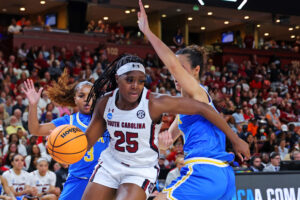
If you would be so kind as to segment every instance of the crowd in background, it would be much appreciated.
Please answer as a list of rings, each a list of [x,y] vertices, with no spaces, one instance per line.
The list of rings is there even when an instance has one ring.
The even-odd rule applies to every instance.
[[[234,132],[247,142],[253,157],[250,161],[241,162],[238,158],[232,165],[236,168],[246,168],[252,171],[278,171],[278,160],[300,160],[299,148],[300,122],[300,61],[292,62],[288,65],[282,65],[279,58],[272,57],[268,63],[258,63],[256,54],[251,57],[241,63],[236,63],[232,57],[224,66],[215,66],[212,58],[208,59],[205,72],[201,78],[202,83],[210,93],[217,109],[224,117]],[[29,78],[34,81],[36,88],[42,87],[46,90],[61,74],[64,68],[68,69],[71,75],[70,82],[87,80],[94,82],[111,62],[107,57],[105,45],[100,45],[94,50],[79,46],[75,49],[59,48],[55,47],[48,49],[44,46],[28,46],[24,44],[6,59],[0,50],[0,162],[1,172],[11,169],[11,160],[14,154],[19,153],[25,157],[24,169],[30,172],[36,170],[36,160],[41,157],[49,161],[51,170],[57,172],[59,182],[57,186],[61,187],[67,172],[67,167],[53,161],[46,151],[45,144],[47,139],[40,137],[32,136],[28,131],[28,101],[21,89],[24,81]],[[172,77],[166,68],[161,63],[156,55],[148,54],[144,60],[146,71],[146,87],[152,91],[175,96],[180,95],[175,89]],[[181,136],[168,151],[160,153],[159,162],[161,169],[160,179],[165,179],[171,168],[182,166],[183,146],[183,140]],[[76,108],[61,107],[50,100],[44,92],[38,106],[38,117],[42,123],[50,122],[55,118],[78,111]],[[162,131],[168,128],[176,116],[170,114],[164,114]],[[125,34],[120,27],[116,32],[123,38]],[[106,27],[102,25],[94,29],[96,31]],[[227,150],[232,151],[230,143],[228,143]]]

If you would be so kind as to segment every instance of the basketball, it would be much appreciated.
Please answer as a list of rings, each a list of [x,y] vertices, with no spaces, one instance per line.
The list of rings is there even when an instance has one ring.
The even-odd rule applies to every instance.
[[[48,138],[47,147],[47,149],[49,153],[53,159],[60,163],[68,164],[72,164],[78,162],[85,154],[87,150],[87,139],[85,133],[75,126],[69,125],[62,125],[57,127],[53,130]]]

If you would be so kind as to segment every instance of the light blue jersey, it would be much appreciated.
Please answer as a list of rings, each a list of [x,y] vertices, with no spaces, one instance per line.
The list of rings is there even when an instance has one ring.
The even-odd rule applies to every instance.
[[[182,115],[180,114],[178,118],[178,126],[184,137],[185,142],[183,147],[185,156],[185,165],[181,170],[181,175],[162,191],[168,194],[167,195],[168,199],[176,199],[180,200],[182,199],[197,200],[201,199],[212,200],[224,200],[231,199],[232,195],[234,195],[235,187],[235,182],[234,173],[228,162],[233,161],[235,155],[225,152],[226,144],[226,137],[223,132],[205,118],[199,115]],[[206,92],[208,96],[210,105],[215,108],[210,97],[205,88],[203,88]]]
[[[60,200],[70,200],[68,199],[76,200],[80,200],[90,177],[97,163],[101,153],[108,146],[110,137],[108,132],[106,131],[103,135],[90,150],[86,152],[85,156],[79,161],[69,166],[69,174],[63,190],[60,197]],[[85,132],[91,119],[91,115],[85,115],[78,112],[74,114],[70,115],[66,115],[60,118],[53,120],[52,122],[56,127],[62,125],[70,124],[75,126],[79,128],[84,132]]]

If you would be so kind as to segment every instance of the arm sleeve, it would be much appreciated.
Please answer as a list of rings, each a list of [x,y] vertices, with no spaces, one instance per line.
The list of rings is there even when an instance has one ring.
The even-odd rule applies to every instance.
[[[51,121],[56,127],[67,124],[70,124],[70,117],[69,115],[65,115],[65,116],[55,119]]]

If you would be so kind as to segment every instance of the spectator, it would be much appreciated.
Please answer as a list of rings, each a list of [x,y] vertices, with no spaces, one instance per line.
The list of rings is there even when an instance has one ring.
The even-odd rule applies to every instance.
[[[28,49],[26,47],[26,43],[22,43],[18,51],[18,57],[21,59],[26,59],[28,51]]]
[[[61,192],[62,191],[64,183],[66,182],[68,175],[68,165],[66,164],[61,164],[61,168],[57,171],[55,172],[57,179],[56,184],[55,186],[59,188],[60,188]]]
[[[59,117],[63,116],[67,114],[68,115],[72,114],[71,113],[69,108],[65,106],[61,106],[57,104],[54,102],[54,106],[57,108],[59,115]]]
[[[39,147],[35,144],[31,146],[31,150],[28,152],[30,152],[25,158],[25,167],[26,171],[31,172],[32,172],[38,168],[36,168],[37,164],[37,161],[40,157],[41,159],[41,153]]]
[[[16,24],[21,27],[22,32],[23,31],[25,27],[30,25],[30,21],[28,19],[27,21],[25,17],[23,17],[19,20],[18,20]]]
[[[171,151],[166,158],[167,158],[167,159],[170,163],[174,163],[176,159],[177,154],[179,154],[183,152],[183,139],[184,138],[180,137],[174,142],[174,146],[171,150]]]
[[[270,165],[266,166],[263,170],[265,172],[278,172],[280,169],[280,155],[278,153],[274,152],[273,151],[270,155]]]
[[[119,21],[116,25],[115,29],[115,33],[117,38],[124,38],[124,34],[125,34],[124,28]]]
[[[9,119],[9,115],[6,111],[5,109],[5,105],[6,104],[2,103],[0,105],[0,120],[7,121]],[[3,130],[3,127],[2,128]]]
[[[293,152],[291,156],[291,160],[300,161],[300,152],[298,151],[293,151]]]
[[[258,139],[251,134],[248,134],[246,141],[249,145],[249,147],[251,155],[256,154],[254,153],[258,153],[257,140]]]
[[[38,104],[38,108],[41,112],[42,113],[45,111],[46,107],[50,102],[51,104],[51,101],[48,97],[46,92],[43,91],[42,94],[41,98]]]
[[[13,144],[13,143],[17,145],[17,150],[19,150],[15,153],[18,153],[24,156],[28,155],[27,154],[26,147],[22,144],[20,144],[19,139],[16,133],[11,134],[9,135],[8,144]],[[3,154],[7,154],[9,149],[9,146],[6,145],[3,150]]]
[[[248,134],[252,134],[253,135],[252,133],[247,130],[249,130],[247,125],[243,125],[242,127],[242,131],[240,132],[239,137],[245,141],[247,140],[247,138]]]
[[[285,139],[281,139],[280,144],[278,149],[279,151],[279,153],[281,160],[284,160],[285,156],[287,155],[289,150],[288,149],[287,147],[286,149],[286,141]]]
[[[11,24],[8,28],[8,33],[12,34],[16,34],[20,33],[21,29],[22,29],[21,26],[17,25],[17,23],[15,19],[12,19]]]
[[[258,126],[257,119],[253,117],[254,118],[251,118],[248,124],[248,125],[247,129],[248,127],[248,132],[249,132],[254,136],[256,136],[258,130]]]
[[[87,32],[94,32],[95,30],[95,21],[94,20],[90,20],[90,21],[87,27]]]
[[[4,156],[2,154],[4,146],[7,145],[8,141],[7,140],[5,136],[4,138],[4,134],[3,130],[4,132],[3,126],[4,125],[0,124],[0,157]]]
[[[26,150],[28,154],[29,154],[33,153],[31,152],[32,150],[32,146],[36,144],[37,144],[37,142],[38,136],[33,135],[29,135],[28,137],[29,139],[28,140],[28,144],[26,146]]]
[[[285,137],[287,144],[291,147],[289,148],[293,148],[295,145],[296,144],[298,143],[300,137],[299,136],[295,131],[295,125],[292,123],[288,125],[288,131],[286,135],[286,139]]]
[[[7,166],[6,167],[10,168],[12,167],[11,164],[11,160],[13,155],[18,153],[18,151],[17,144],[15,143],[11,143],[5,146],[6,148],[7,146],[7,151],[4,153],[3,151],[3,164]]]
[[[165,186],[167,186],[174,180],[178,177],[180,176],[180,172],[181,168],[185,165],[184,162],[184,156],[180,155],[179,154],[176,158],[175,163],[176,168],[174,168],[170,171],[169,172],[166,179]]]
[[[253,156],[250,160],[250,167],[249,167],[252,172],[259,172],[263,171],[264,167],[262,164],[261,159],[261,158],[257,156]]]
[[[56,177],[55,173],[49,170],[49,164],[47,160],[43,158],[39,158],[37,161],[37,170],[34,171],[30,173],[31,177],[30,178],[30,186],[37,191],[37,192],[36,196],[40,198],[38,199],[45,200],[55,200],[60,193],[60,189],[56,188],[55,189],[56,181]]]
[[[59,170],[60,170],[61,166],[58,162],[55,162],[53,165],[53,171],[56,172]]]
[[[266,119],[268,120],[269,125],[276,127],[277,129],[281,129],[281,123],[279,119],[279,115],[277,113],[277,108],[276,106],[272,106],[269,111],[268,111],[266,115]]]
[[[7,178],[5,178],[2,176],[0,176],[0,187],[4,189],[3,190],[0,196],[0,199],[9,200],[14,200],[15,198],[15,197],[11,190],[10,189],[9,185],[8,187],[8,183],[6,179]]]
[[[262,152],[266,152],[269,153],[275,151],[275,147],[277,147],[277,138],[275,133],[274,132],[270,132],[272,133],[269,133],[268,138],[266,142],[265,141],[261,150]]]
[[[43,113],[40,119],[41,122],[44,123],[47,121],[48,121],[51,119],[49,118],[56,119],[58,116],[59,111],[58,110],[51,101],[50,103],[47,104],[45,112]],[[46,119],[47,113],[49,113],[47,114],[52,116],[50,117],[48,115],[48,119]]]
[[[254,38],[251,34],[247,34],[244,38],[244,43],[246,48],[252,49],[254,46]]]
[[[231,57],[227,64],[228,71],[234,73],[232,74],[237,74],[238,70],[239,67],[237,63],[236,64],[233,57]]]
[[[15,116],[11,116],[9,126],[7,126],[6,131],[7,134],[9,135],[17,133],[18,128],[21,128],[25,133],[26,131],[23,126],[18,125],[18,121],[16,117]]]
[[[258,74],[256,74],[255,76],[255,80],[254,78],[250,83],[251,90],[252,89],[256,89],[260,90],[262,87],[262,75]]]
[[[242,124],[246,122],[245,121],[241,106],[239,106],[236,108],[236,112],[231,115],[234,117],[234,118],[237,125],[244,125]]]
[[[4,171],[3,177],[7,179],[8,185],[13,193],[16,197],[20,197],[23,195],[33,195],[34,197],[34,190],[30,187],[29,183],[30,177],[29,173],[21,169],[24,167],[24,160],[23,156],[19,154],[15,154],[12,160],[12,164],[13,168],[5,172]]]
[[[101,33],[105,33],[105,24],[101,21],[103,20],[99,20],[96,28],[94,28],[94,32]],[[109,32],[108,30],[107,34]],[[90,23],[89,26],[91,23],[90,21]]]
[[[184,38],[180,28],[178,28],[177,31],[176,35],[173,37],[173,41],[177,49],[178,48],[183,48],[184,46]]]
[[[13,111],[13,115],[16,119],[16,125],[20,127],[18,128],[23,127],[22,115],[22,111],[18,108],[17,108]],[[23,130],[26,132],[24,129]]]

